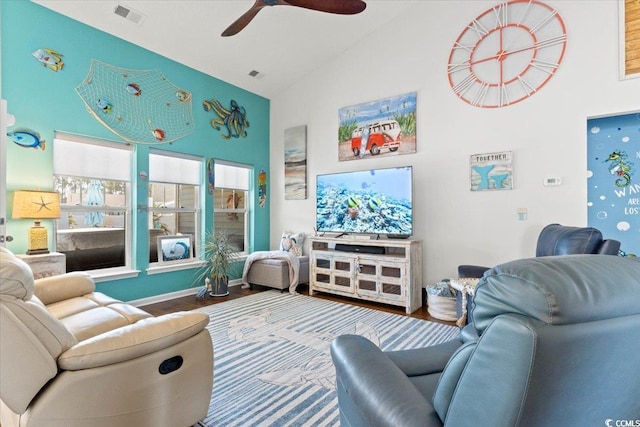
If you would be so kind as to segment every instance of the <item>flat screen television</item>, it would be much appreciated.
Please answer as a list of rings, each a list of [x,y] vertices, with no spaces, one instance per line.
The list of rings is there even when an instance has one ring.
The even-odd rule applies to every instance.
[[[412,192],[412,166],[317,175],[316,186],[316,228],[318,232],[327,232],[344,234],[355,233],[385,235],[392,237],[408,237],[412,235],[413,215]]]

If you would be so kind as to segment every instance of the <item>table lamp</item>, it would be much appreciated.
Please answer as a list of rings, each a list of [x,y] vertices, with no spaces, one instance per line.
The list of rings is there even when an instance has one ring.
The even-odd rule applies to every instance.
[[[35,225],[29,229],[27,254],[31,255],[36,254],[44,254],[49,253],[48,246],[48,233],[46,227],[42,226],[40,221],[43,219],[55,219],[60,217],[60,196],[58,192],[42,191],[19,190],[14,192],[14,196],[12,217],[15,219],[35,219]]]

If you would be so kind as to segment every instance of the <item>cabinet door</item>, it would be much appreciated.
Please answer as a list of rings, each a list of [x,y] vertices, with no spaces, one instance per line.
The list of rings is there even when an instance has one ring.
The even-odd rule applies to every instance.
[[[352,278],[354,273],[353,262],[353,258],[339,256],[335,256],[331,253],[314,252],[313,267],[313,286],[320,289],[327,289],[351,293],[354,291]]]
[[[356,294],[363,296],[367,296],[376,299],[380,296],[379,285],[379,261],[371,259],[361,258],[357,258],[354,263]]]
[[[408,285],[407,280],[407,264],[405,263],[382,262],[379,265],[380,272],[379,277],[379,286],[380,295],[384,298],[393,301],[402,302],[406,299]]]
[[[406,292],[406,263],[402,262],[386,261],[378,259],[370,259],[363,258],[355,261],[355,284],[357,294],[384,302],[397,303],[404,303]]]

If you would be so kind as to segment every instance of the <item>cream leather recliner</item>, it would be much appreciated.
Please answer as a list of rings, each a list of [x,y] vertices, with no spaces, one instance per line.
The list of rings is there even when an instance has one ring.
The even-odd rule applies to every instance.
[[[190,426],[206,416],[211,396],[213,379],[213,352],[210,334],[205,328],[210,318],[203,313],[181,312],[155,317],[144,311],[95,291],[94,281],[85,273],[73,273],[35,280],[29,267],[9,251],[0,247],[0,422],[2,427],[27,426],[93,427],[110,426]]]

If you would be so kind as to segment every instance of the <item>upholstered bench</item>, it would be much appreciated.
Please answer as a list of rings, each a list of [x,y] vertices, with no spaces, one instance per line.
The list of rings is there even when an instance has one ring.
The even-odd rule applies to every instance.
[[[289,289],[290,284],[289,271],[289,266],[286,260],[282,259],[261,259],[253,262],[248,272],[247,280],[251,285],[256,284],[271,287],[277,289],[284,290]],[[309,283],[309,256],[298,256],[300,263],[298,284]]]

